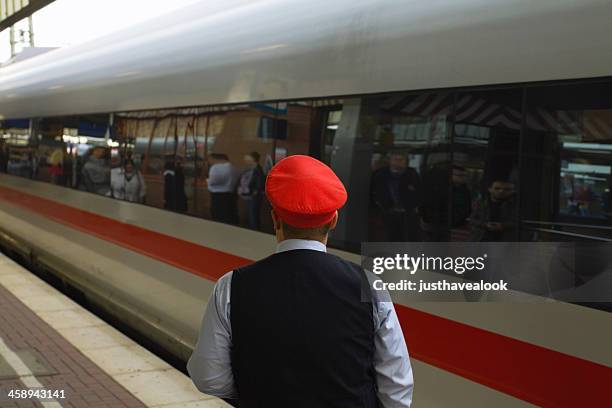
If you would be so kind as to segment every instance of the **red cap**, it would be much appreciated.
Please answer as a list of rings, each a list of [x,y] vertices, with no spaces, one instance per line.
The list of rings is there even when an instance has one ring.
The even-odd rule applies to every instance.
[[[325,164],[311,157],[303,155],[293,155],[279,161],[270,171],[266,180],[266,194],[277,216],[283,221],[292,226],[300,228],[313,228],[327,224],[333,219],[335,212],[343,206],[347,199],[347,193],[342,183],[333,171]]]

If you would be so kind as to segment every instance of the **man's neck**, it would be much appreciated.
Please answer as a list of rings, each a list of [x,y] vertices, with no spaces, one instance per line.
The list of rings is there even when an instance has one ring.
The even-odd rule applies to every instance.
[[[299,239],[287,239],[280,241],[277,245],[276,253],[282,252],[299,249],[306,249],[324,252],[326,252],[326,245],[322,242],[317,240]]]
[[[327,245],[328,237],[326,236],[323,238],[307,238],[287,237],[279,237],[277,234],[277,244],[279,244],[285,241],[294,240],[310,241],[314,241],[322,243],[323,245]]]

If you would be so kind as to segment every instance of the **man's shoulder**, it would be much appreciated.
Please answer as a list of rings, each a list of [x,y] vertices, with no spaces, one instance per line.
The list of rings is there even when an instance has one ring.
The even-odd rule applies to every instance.
[[[230,275],[233,276],[246,275],[250,274],[264,266],[268,264],[270,259],[275,254],[273,254],[261,259],[248,264],[243,265],[234,269]]]
[[[353,262],[334,254],[330,253],[326,253],[326,256],[327,255],[336,262],[345,266],[362,271],[364,270],[361,265],[357,264],[358,263]]]
[[[234,274],[235,270],[233,270],[226,273],[218,279],[216,283],[215,284],[215,290],[218,292],[222,292],[231,287],[232,278]]]

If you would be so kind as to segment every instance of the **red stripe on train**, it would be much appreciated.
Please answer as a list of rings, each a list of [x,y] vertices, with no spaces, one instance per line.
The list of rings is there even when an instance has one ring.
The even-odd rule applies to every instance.
[[[432,365],[531,403],[546,407],[612,407],[612,368],[458,322],[400,305],[395,306],[412,357]],[[418,392],[418,373],[415,373],[416,392]]]
[[[612,406],[612,394],[609,389],[612,382],[612,368],[434,315],[400,305],[396,305],[398,316],[407,340],[412,357],[429,364],[534,404],[558,407],[599,406]],[[63,224],[210,280],[216,280],[227,271],[252,261],[243,258],[129,224],[6,187],[0,187],[0,199],[19,206]],[[416,373],[417,393],[418,389],[418,373]]]
[[[245,265],[253,261],[209,248],[184,240],[129,224],[40,197],[2,186],[0,190],[0,198],[60,223],[110,242],[187,271],[210,280],[217,280],[226,272],[238,266]]]

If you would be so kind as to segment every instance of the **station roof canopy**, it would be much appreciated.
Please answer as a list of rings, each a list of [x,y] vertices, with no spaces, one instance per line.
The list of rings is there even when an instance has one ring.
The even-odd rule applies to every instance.
[[[0,32],[10,27],[19,21],[32,15],[33,13],[54,1],[55,0],[0,0]]]

